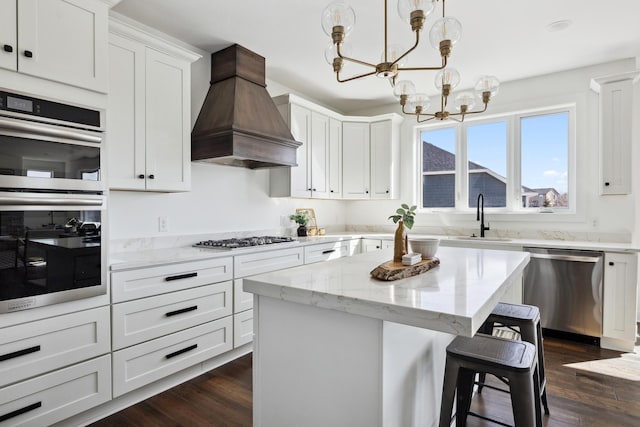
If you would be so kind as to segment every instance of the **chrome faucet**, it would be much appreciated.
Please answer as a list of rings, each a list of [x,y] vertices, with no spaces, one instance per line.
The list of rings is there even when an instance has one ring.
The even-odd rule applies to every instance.
[[[485,237],[485,231],[491,230],[488,223],[486,227],[485,228],[484,221],[484,197],[482,193],[478,193],[477,206],[477,221],[480,221],[480,236],[481,238]]]

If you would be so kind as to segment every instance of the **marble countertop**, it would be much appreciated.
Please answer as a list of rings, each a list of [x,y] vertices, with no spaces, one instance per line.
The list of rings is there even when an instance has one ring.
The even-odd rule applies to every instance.
[[[529,254],[525,252],[445,247],[440,247],[436,256],[441,260],[440,266],[420,275],[405,279],[387,282],[371,278],[370,273],[375,267],[392,258],[393,250],[383,250],[321,263],[316,263],[244,278],[244,290],[259,295],[307,305],[335,310],[459,335],[472,336],[477,330],[506,291],[521,274],[529,260]]]
[[[112,271],[136,268],[142,268],[171,263],[231,256],[276,249],[299,245],[304,246],[346,240],[364,238],[392,240],[394,235],[387,233],[370,233],[346,232],[320,236],[298,237],[296,242],[292,244],[285,243],[279,244],[246,248],[230,251],[210,249],[196,248],[182,242],[178,246],[167,248],[152,248],[110,253],[110,266]],[[458,236],[429,235],[441,239],[440,247],[447,246],[512,250],[519,250],[523,247],[538,247],[563,248],[619,252],[639,252],[640,248],[629,243],[622,243],[556,240],[545,240],[490,238],[483,239]],[[193,243],[199,240],[193,239]]]

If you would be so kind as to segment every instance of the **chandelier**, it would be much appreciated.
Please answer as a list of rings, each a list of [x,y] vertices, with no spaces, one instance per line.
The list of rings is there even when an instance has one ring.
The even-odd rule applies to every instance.
[[[401,18],[409,23],[415,35],[415,41],[412,47],[404,52],[399,45],[388,45],[388,27],[387,0],[384,1],[384,47],[381,57],[381,62],[376,64],[354,58],[350,54],[351,48],[345,41],[346,37],[354,27],[355,21],[355,12],[344,0],[338,0],[328,5],[322,13],[321,23],[324,30],[332,39],[332,43],[325,51],[325,58],[332,65],[338,82],[345,82],[373,75],[390,79],[393,85],[399,71],[409,71],[440,70],[445,68],[453,45],[460,39],[462,27],[457,19],[445,16],[445,0],[398,0],[398,12]],[[420,40],[420,35],[427,17],[434,9],[437,1],[442,1],[442,17],[435,22],[430,31],[430,39],[432,46],[440,51],[441,63],[435,66],[421,67],[404,67],[407,55],[418,47]],[[371,71],[345,78],[341,77],[344,61],[350,62],[371,68]]]
[[[441,91],[439,110],[433,113],[426,113],[430,106],[430,99],[426,94],[416,93],[414,83],[408,80],[398,81],[394,88],[394,95],[399,99],[403,114],[416,116],[417,122],[420,123],[435,119],[442,120],[452,119],[459,122],[464,121],[465,116],[472,114],[478,114],[486,111],[491,97],[496,95],[499,87],[499,82],[496,77],[487,75],[480,77],[475,86],[475,92],[462,92],[455,97],[454,105],[458,112],[452,113],[446,110],[451,92],[460,81],[460,74],[453,68],[446,68],[437,73],[435,79],[435,86]],[[473,111],[478,97],[484,106],[478,110]]]
[[[485,112],[491,97],[496,95],[499,85],[498,79],[493,76],[482,76],[474,88],[484,107],[474,111],[477,100],[473,92],[464,92],[457,95],[454,101],[457,112],[447,112],[449,98],[452,91],[460,81],[460,75],[456,70],[446,66],[453,46],[461,38],[462,26],[458,20],[445,14],[445,0],[398,0],[398,13],[402,19],[408,22],[415,35],[415,43],[405,51],[398,44],[388,45],[388,1],[384,0],[384,47],[381,57],[381,62],[376,64],[351,57],[351,47],[345,40],[355,25],[355,11],[343,0],[337,0],[327,6],[323,12],[321,21],[323,29],[331,37],[332,42],[325,50],[325,58],[333,67],[338,82],[342,83],[373,75],[388,79],[394,88],[394,94],[399,100],[404,114],[415,116],[419,123],[435,119],[442,120],[451,119],[462,122],[467,115]],[[429,33],[430,43],[440,52],[441,64],[433,66],[405,67],[407,56],[418,47],[426,19],[435,10],[435,3],[442,1],[442,16],[434,22]],[[414,84],[409,80],[396,81],[400,71],[432,71],[438,71],[435,80],[435,85],[440,91],[440,109],[433,113],[427,113],[431,103],[427,94],[416,93]],[[371,68],[371,71],[347,77],[341,75],[345,61]]]

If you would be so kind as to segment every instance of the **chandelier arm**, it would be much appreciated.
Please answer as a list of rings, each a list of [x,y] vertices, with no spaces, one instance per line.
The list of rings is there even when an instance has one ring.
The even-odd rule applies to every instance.
[[[420,115],[417,116],[417,123],[423,123],[429,121],[430,121],[436,118],[436,116],[432,114],[428,114],[424,116],[430,117],[429,118],[422,120],[420,120]]]
[[[416,32],[416,40],[414,45],[403,54],[394,61],[390,65],[394,65],[396,64],[414,50],[416,49],[419,43],[419,35],[420,31],[416,29],[415,34]],[[385,56],[385,60],[386,62],[386,58]]]
[[[442,56],[442,65],[438,67],[398,67],[398,71],[430,71],[441,70],[445,68],[446,68],[448,62],[446,56]]]
[[[372,75],[373,75],[377,72],[374,71],[372,72],[366,73],[350,77],[351,78],[344,79],[340,79],[339,74],[339,72],[336,72],[336,77],[338,82],[342,83],[347,82],[354,80]]]
[[[388,16],[387,10],[388,8],[387,0],[384,0],[384,62],[388,62],[388,28],[387,24]]]
[[[375,69],[378,65],[370,63],[362,61],[361,61],[357,59],[342,55],[341,48],[340,49],[341,43],[337,43],[337,53],[339,58],[355,63],[362,65],[371,67]]]
[[[476,114],[485,113],[488,107],[488,103],[486,103],[485,102],[484,107],[482,110],[472,111],[468,111],[463,114],[464,113],[455,113],[455,115],[461,115]]]

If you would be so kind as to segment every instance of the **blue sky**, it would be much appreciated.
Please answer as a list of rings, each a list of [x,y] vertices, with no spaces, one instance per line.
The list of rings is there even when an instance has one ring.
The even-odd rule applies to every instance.
[[[567,192],[568,184],[568,113],[551,114],[521,118],[522,149],[522,184],[530,188],[554,188],[561,194]],[[469,160],[484,166],[503,176],[506,176],[506,165],[507,127],[506,122],[495,122],[467,126]],[[429,131],[428,142],[448,151],[455,153],[455,128],[447,128]]]

